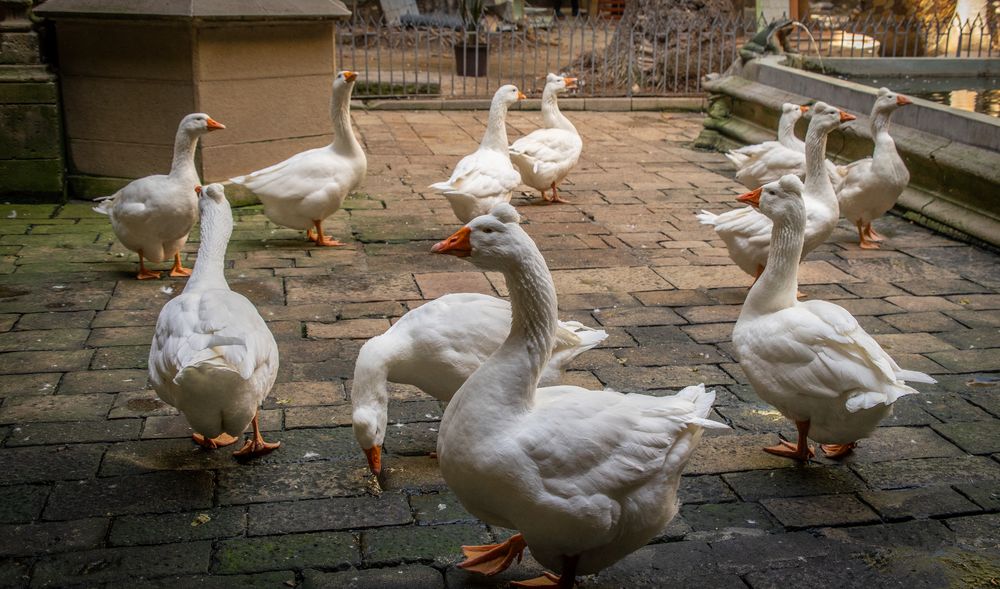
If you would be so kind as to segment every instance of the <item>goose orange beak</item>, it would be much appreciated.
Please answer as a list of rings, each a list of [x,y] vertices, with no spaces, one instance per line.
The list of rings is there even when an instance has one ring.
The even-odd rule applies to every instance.
[[[527,98],[525,94],[523,92],[519,91],[518,92],[518,100],[523,100]]]
[[[898,106],[903,106],[907,105],[912,104],[912,100],[911,100],[907,97],[902,95],[898,95],[897,98],[897,102],[896,100]]]
[[[840,111],[840,123],[844,123],[849,121],[856,120],[856,116],[847,113],[843,111]]]
[[[374,446],[371,448],[364,450],[370,470],[376,476],[380,474],[381,468],[381,446]]]
[[[344,75],[345,80],[349,82],[353,82],[357,77],[358,76],[357,72],[351,71],[346,71],[345,70]]]
[[[577,86],[577,78],[568,77],[564,78],[564,79],[567,90],[568,89],[576,88]]]
[[[200,195],[202,193],[203,187],[200,185],[196,185],[195,190],[196,194]]]
[[[446,239],[435,244],[432,248],[432,253],[446,254],[453,255],[457,257],[470,257],[472,248],[470,239],[471,231],[467,225],[463,227]]]
[[[737,199],[741,203],[748,204],[756,208],[759,207],[760,199],[762,192],[763,188],[761,187],[750,192],[740,195]]]
[[[804,115],[805,114],[809,111],[810,107],[809,105],[802,105],[798,108],[800,108],[800,112]]]
[[[225,129],[225,125],[222,124],[209,117],[206,122],[206,125],[209,130],[210,131],[214,130]]]

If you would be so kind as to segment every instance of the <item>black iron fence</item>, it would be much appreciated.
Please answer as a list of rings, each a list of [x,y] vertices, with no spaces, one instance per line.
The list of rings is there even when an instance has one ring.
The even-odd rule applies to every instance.
[[[355,97],[437,97],[453,99],[489,97],[500,84],[514,83],[528,93],[541,92],[547,72],[564,72],[580,77],[579,97],[700,94],[703,75],[724,70],[738,57],[738,50],[766,24],[752,18],[724,17],[662,24],[651,30],[646,22],[626,26],[623,21],[599,18],[552,18],[547,15],[524,18],[517,26],[498,20],[480,23],[476,30],[463,31],[459,20],[444,18],[414,18],[392,26],[379,19],[354,18],[338,27],[338,67],[360,72]],[[984,18],[931,20],[923,19],[813,17],[791,31],[786,44],[801,53],[831,57],[1000,57],[997,32]]]

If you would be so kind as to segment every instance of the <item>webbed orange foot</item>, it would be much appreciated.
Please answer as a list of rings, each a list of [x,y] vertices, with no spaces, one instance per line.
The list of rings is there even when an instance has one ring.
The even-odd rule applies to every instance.
[[[156,279],[160,278],[161,273],[156,271],[150,271],[142,267],[135,277],[139,280]]]
[[[875,231],[870,222],[865,227],[865,233],[867,238],[872,241],[877,242],[881,242],[885,240],[885,236],[882,235]]]
[[[488,576],[496,575],[509,567],[516,557],[519,563],[523,557],[523,551],[528,546],[519,532],[503,543],[497,544],[470,546],[463,546],[462,550],[467,559],[456,566]]]
[[[270,443],[265,441],[262,438],[258,439],[252,438],[247,440],[241,449],[233,453],[234,456],[240,458],[247,458],[264,455],[269,453],[280,447],[281,443],[279,442]]]
[[[172,277],[189,277],[193,271],[191,269],[185,268],[182,265],[179,253],[176,253],[174,257],[174,263],[169,274]]]
[[[848,444],[821,444],[820,447],[826,457],[832,459],[837,459],[842,458],[851,453],[857,445],[856,441]]]
[[[791,458],[802,461],[806,461],[815,456],[814,449],[810,446],[805,446],[805,450],[800,449],[797,444],[786,441],[782,441],[778,445],[762,448],[766,452],[779,456]]]
[[[215,449],[235,443],[239,439],[230,435],[223,433],[214,438],[207,438],[203,435],[195,432],[192,436],[193,441],[200,446],[210,449]]]

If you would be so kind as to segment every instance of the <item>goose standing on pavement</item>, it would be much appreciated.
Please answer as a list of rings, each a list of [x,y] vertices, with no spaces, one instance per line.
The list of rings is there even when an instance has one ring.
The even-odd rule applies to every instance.
[[[276,379],[279,362],[277,345],[270,331],[253,304],[243,296],[230,290],[224,274],[225,252],[233,227],[232,213],[221,184],[212,184],[199,191],[201,217],[201,240],[194,270],[181,295],[169,301],[160,312],[149,355],[148,367],[150,383],[162,400],[180,410],[195,432],[194,441],[209,449],[235,443],[250,424],[254,434],[235,455],[245,457],[269,453],[281,444],[264,442],[259,425],[259,407],[270,391]]]
[[[155,263],[173,258],[174,262],[169,275],[175,277],[190,276],[191,271],[182,265],[180,253],[198,217],[198,199],[193,190],[200,182],[195,164],[195,153],[198,141],[202,135],[226,127],[203,113],[194,113],[183,117],[176,133],[172,166],[168,174],[143,177],[128,184],[113,195],[98,199],[94,211],[109,216],[114,231],[121,244],[139,255],[139,271],[136,278],[140,280],[160,278],[160,272],[148,270],[144,264],[144,258]]]

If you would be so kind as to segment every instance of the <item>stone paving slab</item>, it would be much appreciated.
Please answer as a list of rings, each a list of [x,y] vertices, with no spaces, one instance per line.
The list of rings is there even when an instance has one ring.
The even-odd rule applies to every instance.
[[[478,523],[445,486],[431,452],[443,407],[411,387],[393,386],[381,494],[374,489],[351,432],[349,396],[355,356],[362,343],[410,309],[446,292],[471,291],[506,296],[502,278],[449,257],[428,255],[431,244],[459,228],[445,200],[425,186],[448,176],[459,155],[473,151],[486,122],[484,112],[355,111],[354,117],[370,159],[367,182],[328,223],[328,232],[349,245],[334,249],[312,248],[298,233],[270,225],[259,206],[241,207],[227,257],[230,284],[257,304],[278,340],[282,369],[262,413],[262,428],[283,447],[266,458],[241,465],[225,450],[207,451],[191,444],[185,420],[148,390],[145,367],[150,335],[160,307],[184,288],[181,279],[136,282],[134,256],[115,243],[108,222],[83,203],[0,207],[0,499],[0,587],[414,587],[501,587],[542,570],[530,557],[493,579],[456,570],[460,544],[498,541],[511,533]],[[575,360],[566,382],[658,395],[702,381],[717,389],[716,417],[734,429],[708,432],[686,470],[680,490],[681,513],[651,544],[599,575],[580,580],[585,588],[646,587],[764,588],[798,583],[812,587],[974,587],[1000,584],[1000,273],[1000,257],[889,216],[874,223],[889,239],[881,251],[859,251],[854,230],[845,223],[802,266],[803,292],[844,305],[907,368],[931,372],[940,381],[898,401],[892,416],[847,459],[836,462],[820,457],[801,467],[759,450],[795,433],[790,425],[753,393],[737,364],[729,337],[751,280],[732,265],[720,240],[693,217],[697,209],[726,210],[741,191],[722,155],[689,149],[702,124],[698,115],[646,112],[616,113],[573,112],[586,150],[563,190],[574,205],[535,206],[530,193],[514,200],[555,275],[562,317],[607,329],[609,340]],[[536,127],[538,113],[513,112],[511,138]],[[197,252],[197,231],[182,254],[189,265]]]

